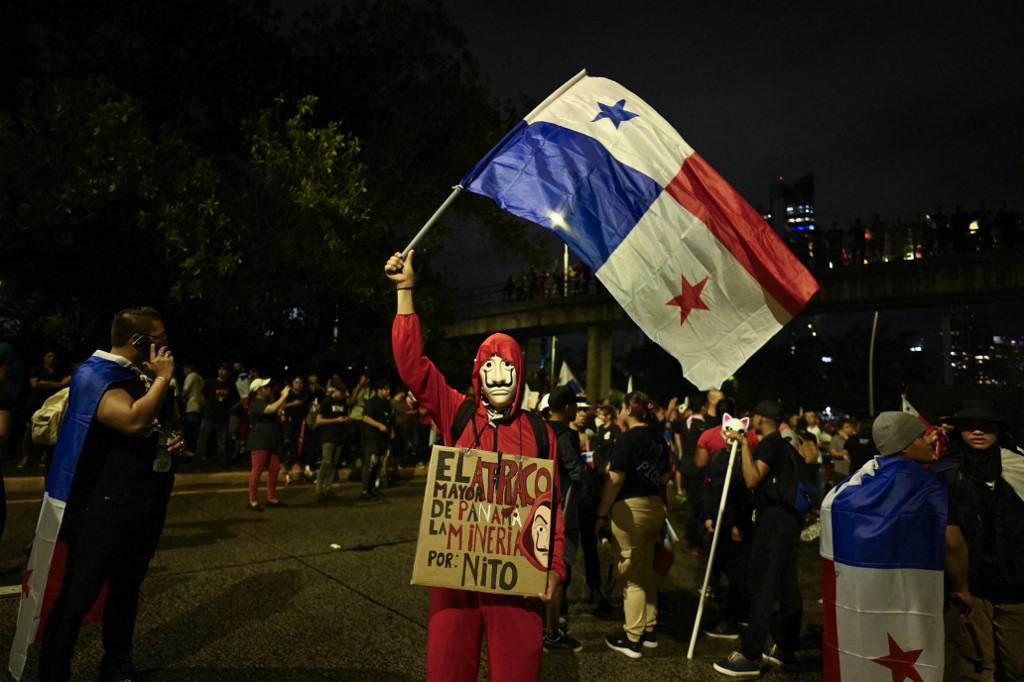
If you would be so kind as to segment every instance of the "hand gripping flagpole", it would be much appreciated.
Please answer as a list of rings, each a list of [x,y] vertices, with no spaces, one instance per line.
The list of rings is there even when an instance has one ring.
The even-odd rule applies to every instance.
[[[687,659],[692,659],[702,616],[704,604],[713,565],[723,517],[731,482],[734,464],[739,441],[735,439],[732,444],[722,493],[714,529],[713,537],[702,587],[700,593],[697,612],[688,648]],[[742,431],[740,436],[745,437]]]

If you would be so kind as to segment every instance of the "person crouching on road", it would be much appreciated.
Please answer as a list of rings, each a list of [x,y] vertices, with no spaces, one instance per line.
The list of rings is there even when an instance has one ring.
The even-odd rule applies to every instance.
[[[248,412],[250,428],[246,446],[251,455],[251,469],[248,484],[248,508],[253,511],[262,512],[263,508],[257,500],[257,491],[260,478],[264,470],[268,470],[266,505],[273,507],[281,507],[285,504],[278,500],[276,493],[277,478],[281,469],[279,450],[281,446],[281,429],[279,412],[282,408],[289,395],[289,387],[283,388],[277,400],[272,402],[271,382],[270,378],[261,378],[253,381],[250,386],[250,395]]]
[[[612,534],[621,551],[618,569],[622,580],[625,617],[624,631],[609,636],[606,641],[608,647],[631,658],[641,658],[643,647],[656,648],[657,640],[654,629],[657,622],[657,575],[654,568],[654,549],[667,514],[666,505],[662,495],[670,475],[670,453],[659,429],[652,427],[657,422],[653,403],[643,392],[632,392],[625,397],[620,415],[628,430],[617,439],[611,451],[608,478],[605,482],[594,531],[600,533],[610,517]]]

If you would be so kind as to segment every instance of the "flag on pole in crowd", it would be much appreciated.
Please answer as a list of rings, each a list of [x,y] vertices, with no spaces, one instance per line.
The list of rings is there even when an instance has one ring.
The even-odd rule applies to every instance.
[[[901,411],[913,415],[911,416],[920,417],[920,413],[916,409],[909,401],[906,394],[901,394]]]
[[[644,332],[680,361],[684,375],[701,389],[716,388],[804,307],[819,285],[763,219],[653,108],[617,82],[580,73],[524,118],[464,177],[459,186],[492,199],[503,209],[556,232],[585,263]]]
[[[98,351],[79,367],[73,378],[67,406],[61,423],[47,476],[44,494],[28,564],[22,578],[22,590],[15,635],[10,651],[9,670],[15,679],[20,679],[27,659],[27,651],[31,644],[42,639],[47,617],[55,602],[63,579],[66,559],[66,546],[60,538],[60,532],[77,465],[101,397],[111,384],[135,379],[137,374],[108,353]],[[87,622],[97,620],[102,616],[105,589],[83,621]]]
[[[558,380],[558,385],[563,386],[569,386],[572,390],[578,394],[583,392],[583,387],[577,380],[567,363],[563,361],[560,368]]]
[[[634,391],[633,384],[633,376],[629,374],[627,381],[626,393],[628,394],[633,392]]]
[[[942,680],[944,663],[943,593],[947,491],[941,479],[915,462],[901,457],[876,457],[827,495],[821,507],[822,532],[821,537],[824,678],[830,682],[842,680]]]

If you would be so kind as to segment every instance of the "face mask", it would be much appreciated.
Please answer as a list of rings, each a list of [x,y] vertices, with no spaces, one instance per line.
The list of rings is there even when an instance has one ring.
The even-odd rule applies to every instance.
[[[511,405],[516,395],[517,381],[516,370],[513,364],[497,355],[493,355],[480,367],[479,376],[481,390],[488,404],[495,409],[503,409]]]

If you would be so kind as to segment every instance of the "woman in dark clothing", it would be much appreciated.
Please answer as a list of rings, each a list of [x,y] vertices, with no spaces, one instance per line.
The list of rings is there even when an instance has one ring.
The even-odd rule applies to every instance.
[[[264,470],[269,468],[267,487],[267,505],[277,507],[285,505],[276,498],[276,484],[281,465],[278,453],[281,443],[280,411],[283,407],[289,395],[289,388],[285,387],[276,401],[271,401],[272,392],[270,379],[255,379],[251,384],[248,413],[250,427],[247,442],[247,448],[251,454],[251,470],[248,483],[249,497],[249,509],[262,512],[263,508],[257,501],[257,491],[259,480]]]
[[[968,547],[968,586],[974,598],[974,608],[967,620],[960,623],[957,642],[960,653],[960,673],[963,680],[1024,679],[1024,552],[1024,455],[1008,436],[1004,420],[986,403],[965,405],[951,420],[954,426],[949,449],[935,465],[949,485],[951,516],[960,526]]]
[[[595,528],[599,533],[610,517],[612,534],[620,550],[619,572],[622,579],[625,617],[624,631],[613,634],[605,641],[609,647],[631,658],[641,658],[643,647],[653,648],[658,645],[654,630],[657,619],[657,605],[656,574],[654,570],[654,549],[667,514],[663,493],[670,469],[670,458],[667,445],[657,424],[654,403],[642,392],[632,392],[626,396],[620,414],[627,427],[627,431],[617,438],[609,457],[608,478],[604,485]]]
[[[291,467],[285,480],[289,482],[299,480],[303,473],[303,443],[304,427],[308,413],[308,401],[304,387],[304,381],[301,376],[296,376],[291,380],[289,395],[282,409],[283,413],[282,424],[282,447],[285,465]]]

